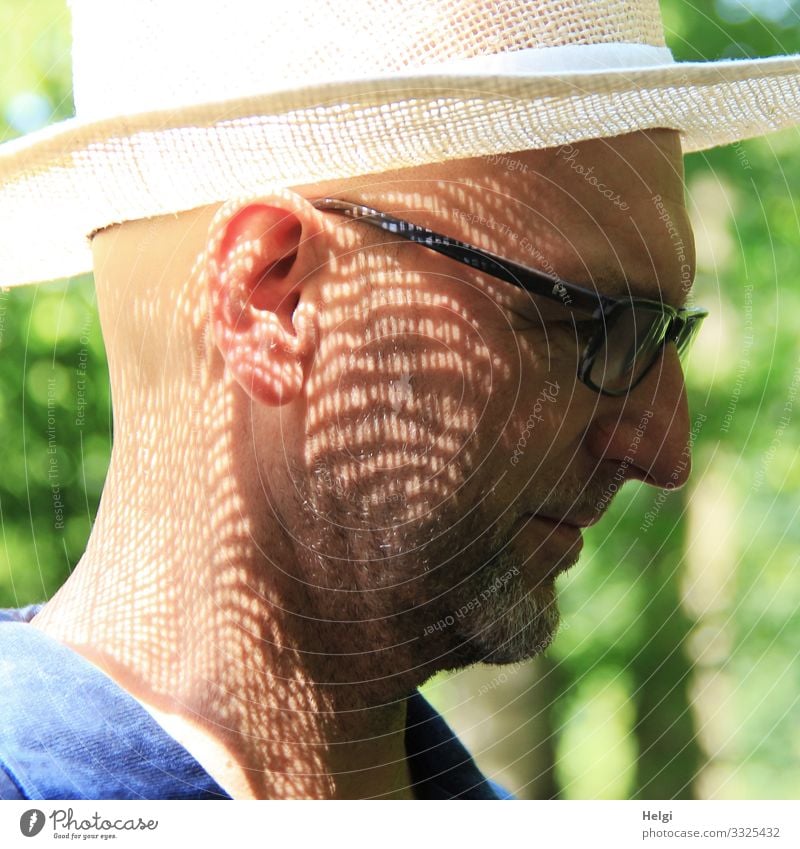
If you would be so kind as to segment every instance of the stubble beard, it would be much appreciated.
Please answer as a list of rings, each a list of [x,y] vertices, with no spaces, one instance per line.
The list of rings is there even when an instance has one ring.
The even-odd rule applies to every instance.
[[[400,647],[395,656],[396,665],[423,680],[441,669],[459,669],[476,663],[509,664],[537,656],[552,643],[560,623],[554,577],[547,573],[535,578],[537,553],[526,554],[511,539],[511,529],[475,510],[462,510],[454,499],[448,499],[449,510],[441,507],[410,520],[408,504],[375,497],[375,490],[360,486],[344,491],[331,486],[330,463],[309,469],[301,480],[296,477],[301,524],[296,537],[303,543],[299,555],[312,602],[321,619],[338,618],[352,623],[347,636],[354,642],[345,648],[362,652],[362,662],[375,664],[372,675],[386,674],[393,661],[390,645]]]

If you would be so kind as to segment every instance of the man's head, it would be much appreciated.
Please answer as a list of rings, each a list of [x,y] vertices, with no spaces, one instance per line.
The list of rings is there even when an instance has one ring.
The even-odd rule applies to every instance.
[[[531,298],[525,292],[416,245],[316,208],[308,200],[325,194],[356,201],[605,294],[643,296],[682,307],[693,277],[692,237],[684,204],[679,135],[657,130],[555,148],[444,163],[267,195],[162,219],[130,223],[101,232],[93,241],[98,296],[111,369],[116,431],[112,475],[149,491],[141,510],[172,502],[178,515],[195,516],[199,532],[234,558],[245,543],[262,557],[264,586],[276,591],[299,633],[337,631],[337,649],[360,668],[411,682],[439,669],[484,660],[503,662],[533,655],[549,644],[557,625],[554,576],[576,561],[582,543],[579,527],[597,521],[625,478],[671,487],[684,483],[688,420],[681,366],[669,345],[634,392],[617,398],[596,394],[576,378],[585,316],[570,313],[569,304]]]

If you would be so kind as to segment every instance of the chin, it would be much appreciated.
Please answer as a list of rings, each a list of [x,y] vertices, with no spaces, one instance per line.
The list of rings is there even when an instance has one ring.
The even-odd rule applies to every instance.
[[[535,639],[530,640],[510,641],[504,643],[500,646],[491,650],[485,656],[481,658],[480,662],[490,665],[505,665],[523,662],[532,659],[545,651],[553,642],[557,628],[545,634],[536,634]]]
[[[459,654],[463,654],[464,666],[479,663],[498,665],[515,663],[531,659],[545,651],[552,643],[559,627],[560,619],[554,578],[546,578],[535,587],[515,598],[503,598],[504,604],[482,610],[462,628],[463,642]]]

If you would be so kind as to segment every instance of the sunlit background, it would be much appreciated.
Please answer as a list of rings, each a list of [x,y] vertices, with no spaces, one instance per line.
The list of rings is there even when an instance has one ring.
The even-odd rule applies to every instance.
[[[791,131],[686,158],[688,195],[699,251],[694,301],[712,310],[688,366],[695,457],[692,483],[677,494],[631,484],[618,497],[608,517],[588,535],[581,564],[560,580],[564,625],[552,649],[531,664],[475,669],[429,682],[424,694],[446,715],[485,771],[524,798],[796,798],[800,792],[800,521],[800,456],[800,352],[798,324],[800,313],[800,132]],[[4,448],[0,485],[0,606],[18,606],[49,598],[81,556],[97,508],[109,456],[111,428],[108,376],[90,277],[0,292],[0,444]],[[71,116],[69,18],[64,0],[5,0],[0,6],[0,137],[3,141]],[[800,52],[800,0],[662,0],[669,45],[678,60],[736,58]]]

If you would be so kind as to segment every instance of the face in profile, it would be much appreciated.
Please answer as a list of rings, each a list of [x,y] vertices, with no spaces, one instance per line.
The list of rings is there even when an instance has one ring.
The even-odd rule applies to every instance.
[[[359,222],[323,213],[327,248],[324,267],[317,271],[318,344],[298,403],[278,410],[280,441],[259,471],[267,480],[286,475],[280,512],[312,610],[305,615],[352,623],[352,651],[381,653],[399,644],[409,646],[408,663],[422,668],[453,667],[478,661],[509,662],[538,654],[551,642],[558,626],[555,579],[578,560],[582,528],[600,520],[624,479],[641,479],[658,486],[681,484],[689,470],[674,471],[686,443],[688,419],[681,368],[673,345],[666,347],[637,389],[622,398],[599,395],[577,379],[578,362],[589,332],[589,316],[571,312],[567,303],[544,299]],[[618,138],[432,166],[369,179],[340,195],[607,295],[648,297],[678,307],[686,303],[693,274],[692,240],[683,198],[679,136],[669,131],[652,131]]]

